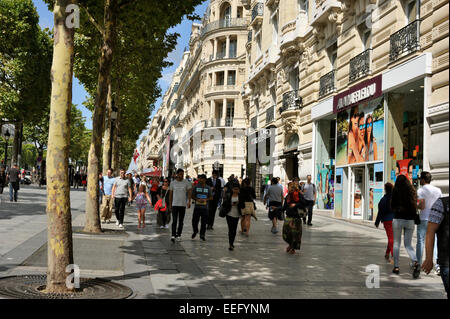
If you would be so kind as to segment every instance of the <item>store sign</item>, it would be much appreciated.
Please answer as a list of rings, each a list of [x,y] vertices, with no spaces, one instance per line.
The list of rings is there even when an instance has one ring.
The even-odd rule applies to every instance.
[[[334,114],[352,107],[368,99],[372,99],[378,97],[382,95],[382,75],[378,75],[378,76],[363,82],[355,86],[348,90],[334,96],[333,101],[333,108]]]
[[[253,145],[261,142],[270,137],[271,137],[271,130],[269,129],[262,129],[260,130],[259,131],[257,135],[259,135],[258,136],[251,139],[251,144]]]

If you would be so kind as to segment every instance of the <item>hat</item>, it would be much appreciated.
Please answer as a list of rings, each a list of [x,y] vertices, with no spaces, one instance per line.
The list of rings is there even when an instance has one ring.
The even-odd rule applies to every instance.
[[[200,174],[199,176],[198,174],[198,179],[202,178],[206,179],[207,178],[205,174]]]

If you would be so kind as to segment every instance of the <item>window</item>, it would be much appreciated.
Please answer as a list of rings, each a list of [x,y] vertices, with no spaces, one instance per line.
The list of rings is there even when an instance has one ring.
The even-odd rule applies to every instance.
[[[222,155],[224,154],[225,144],[215,144],[214,147],[214,155]]]
[[[337,42],[334,43],[334,44],[327,49],[328,53],[328,54],[332,68],[334,71],[337,67]]]
[[[367,28],[366,24],[362,23],[358,28],[358,32],[360,36],[362,45],[363,52],[364,51],[371,48],[371,29]]]
[[[236,71],[232,70],[234,71],[228,71],[227,85],[235,85]]]
[[[257,58],[258,58],[262,55],[261,40],[261,32],[259,32],[256,37],[257,51]]]
[[[229,101],[227,102],[226,117],[229,118],[234,118],[234,101]]]
[[[299,11],[303,11],[308,12],[309,5],[309,1],[307,0],[298,0],[298,5]]]
[[[235,39],[231,39],[229,45],[229,58],[235,58],[237,54],[237,40]]]
[[[272,18],[272,24],[273,28],[272,37],[272,43],[277,44],[278,42],[278,14],[276,13]]]
[[[294,67],[289,73],[289,80],[292,90],[298,90],[299,86],[299,71],[298,67]]]
[[[224,85],[224,73],[223,71],[221,72],[217,72],[216,75],[216,84],[217,86]]]
[[[276,105],[276,93],[275,86],[270,89],[271,97],[271,103],[272,105]]]
[[[407,24],[409,24],[413,22],[418,19],[419,19],[420,15],[419,14],[419,3],[418,5],[419,0],[408,0],[410,1],[406,1],[405,6],[406,20]]]
[[[242,18],[243,16],[243,8],[244,7],[240,6],[238,7],[237,8],[237,18]]]

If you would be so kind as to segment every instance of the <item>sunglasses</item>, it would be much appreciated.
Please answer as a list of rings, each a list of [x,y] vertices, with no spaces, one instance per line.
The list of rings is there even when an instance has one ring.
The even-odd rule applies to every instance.
[[[365,128],[365,124],[361,125],[359,125],[359,129],[361,130]]]
[[[165,179],[164,183],[168,183],[167,179],[166,181]]]
[[[373,126],[372,122],[368,123],[366,125],[367,128],[372,128],[372,124]]]

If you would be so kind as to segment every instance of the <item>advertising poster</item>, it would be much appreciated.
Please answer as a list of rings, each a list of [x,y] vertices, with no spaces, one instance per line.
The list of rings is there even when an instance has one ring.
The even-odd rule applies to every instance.
[[[400,176],[398,175],[403,175],[407,177],[412,184],[413,182],[413,168],[412,159],[405,159],[401,160],[397,160],[396,165],[396,177]]]
[[[330,159],[330,163],[327,164],[317,165],[317,170],[316,185],[318,194],[316,203],[319,209],[334,209],[334,165],[328,165],[334,161]]]
[[[350,109],[338,113],[337,118],[337,152],[336,157],[337,166],[343,166],[349,164],[370,162],[383,160],[384,140],[384,98],[380,97],[368,102],[362,103]]]
[[[335,190],[334,194],[335,216],[338,217],[342,217],[342,213],[343,195],[343,184],[342,186],[343,180],[343,168],[337,168],[336,171]]]
[[[378,212],[378,204],[383,196],[384,185],[383,184],[383,163],[378,163],[374,165],[374,180],[370,180],[369,185],[369,209],[368,220],[375,220],[377,216]]]

